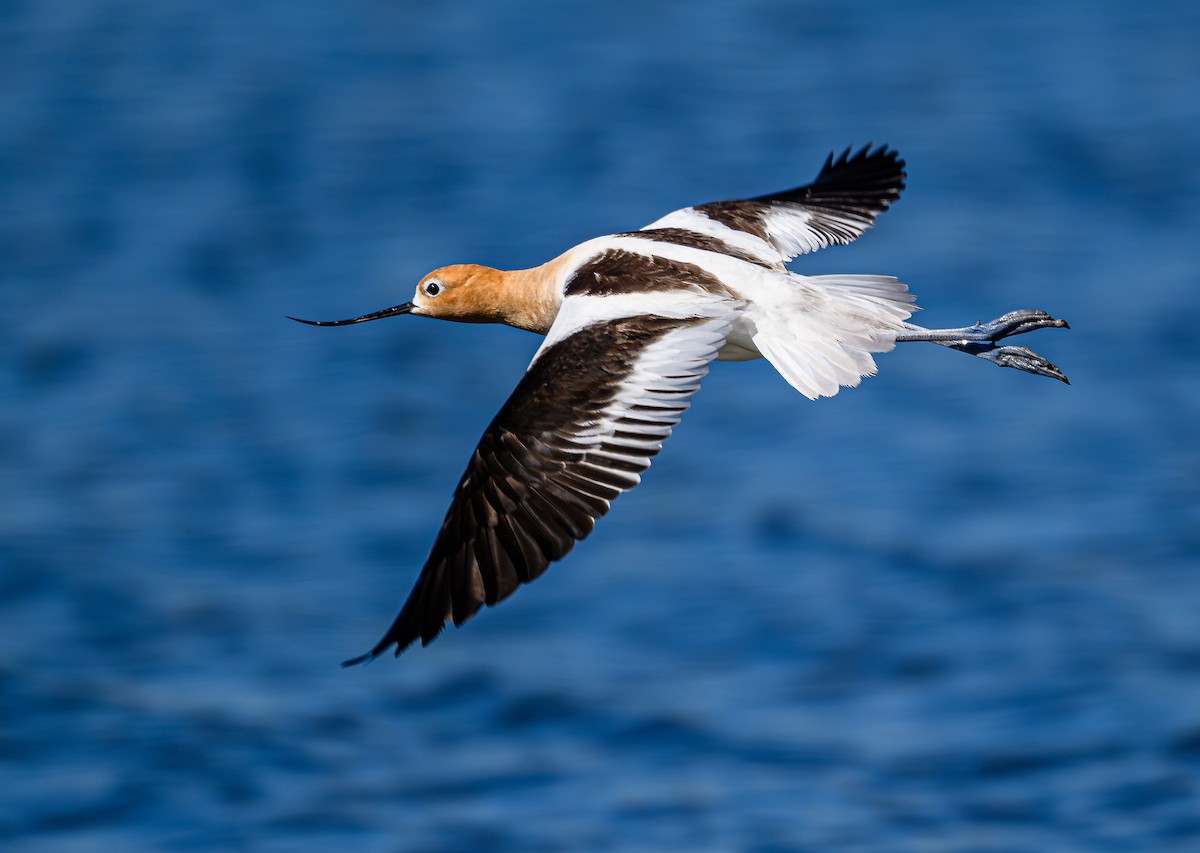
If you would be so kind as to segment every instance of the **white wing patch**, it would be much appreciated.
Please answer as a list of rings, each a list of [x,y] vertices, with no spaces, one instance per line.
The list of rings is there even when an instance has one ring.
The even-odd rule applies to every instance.
[[[650,315],[671,319],[685,319],[695,317],[732,317],[741,305],[710,294],[697,293],[681,289],[655,292],[640,292],[599,296],[580,295],[567,297],[563,302],[556,317],[543,342],[534,357],[534,362],[544,352],[581,329],[596,323],[642,315]]]
[[[646,347],[633,365],[632,369],[620,382],[613,398],[590,428],[575,435],[575,442],[588,448],[588,454],[633,462],[648,449],[657,450],[690,405],[690,401],[731,328],[733,318],[729,315],[707,318],[671,331]],[[640,480],[637,474],[631,474],[630,488]]]
[[[847,214],[841,214],[829,211],[820,211],[821,230],[813,226],[817,218],[813,212],[797,205],[764,206],[762,221],[771,244],[778,252],[779,256],[786,260],[827,247],[834,242],[842,243],[851,241],[863,232],[871,223]],[[849,235],[840,239],[830,239],[830,232]]]
[[[827,211],[814,212],[800,205],[773,205],[743,202],[747,210],[753,210],[760,228],[768,236],[765,240],[748,231],[732,227],[712,218],[700,209],[693,207],[676,210],[641,229],[680,228],[713,237],[776,266],[781,266],[797,256],[816,251],[836,243],[848,243],[861,234],[871,223],[851,214]]]

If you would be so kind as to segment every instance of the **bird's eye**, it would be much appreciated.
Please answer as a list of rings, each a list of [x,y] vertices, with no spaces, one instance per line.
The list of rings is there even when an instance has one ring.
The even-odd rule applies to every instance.
[[[428,281],[423,287],[423,291],[426,296],[433,297],[437,296],[442,291],[442,285],[436,281]]]

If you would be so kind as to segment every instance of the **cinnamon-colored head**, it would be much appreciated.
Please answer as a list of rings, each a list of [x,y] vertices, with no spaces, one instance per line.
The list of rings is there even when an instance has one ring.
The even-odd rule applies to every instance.
[[[412,314],[462,322],[506,322],[512,309],[510,289],[505,286],[503,272],[492,268],[473,264],[457,264],[437,269],[423,277],[418,284],[412,303]]]
[[[424,276],[418,284],[412,302],[346,320],[332,321],[298,321],[314,325],[348,325],[403,314],[411,314],[459,322],[500,323],[545,334],[556,315],[561,298],[554,275],[556,261],[529,270],[505,271],[474,264],[460,264],[442,267]]]

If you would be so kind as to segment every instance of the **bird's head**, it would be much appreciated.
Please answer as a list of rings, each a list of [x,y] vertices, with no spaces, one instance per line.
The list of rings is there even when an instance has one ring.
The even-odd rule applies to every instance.
[[[488,267],[472,264],[458,264],[440,268],[426,275],[418,282],[413,299],[405,303],[358,317],[335,321],[313,321],[290,318],[310,325],[333,326],[347,325],[404,314],[411,314],[461,322],[496,323],[518,324],[512,322],[514,310],[520,307],[513,303],[513,293],[501,271]]]

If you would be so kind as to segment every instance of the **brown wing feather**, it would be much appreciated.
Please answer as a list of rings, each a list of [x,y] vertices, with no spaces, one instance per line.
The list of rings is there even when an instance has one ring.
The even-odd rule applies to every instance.
[[[492,605],[509,596],[522,583],[532,581],[588,534],[616,496],[634,486],[679,418],[728,327],[727,321],[704,317],[681,319],[639,316],[594,323],[543,350],[483,435],[470,460],[423,569],[409,597],[384,637],[365,655],[346,662],[348,666],[374,658],[394,645],[398,654],[414,642],[430,643],[450,620],[460,625],[485,605]],[[647,370],[639,360],[651,346],[671,333],[703,325],[707,332],[698,343],[684,348],[691,367],[664,370],[636,393],[638,399],[655,401],[621,406],[622,385],[635,369]]]

